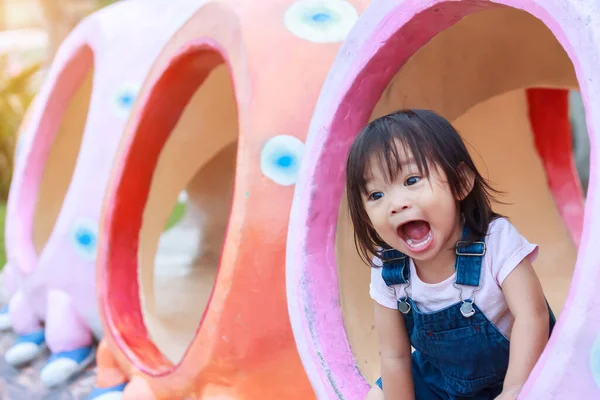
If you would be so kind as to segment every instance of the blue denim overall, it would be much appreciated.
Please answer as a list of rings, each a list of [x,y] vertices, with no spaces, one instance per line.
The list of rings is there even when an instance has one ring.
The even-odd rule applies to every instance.
[[[462,236],[456,247],[456,279],[454,285],[461,293],[461,301],[439,311],[428,313],[420,312],[415,303],[408,295],[407,289],[410,285],[410,270],[408,257],[395,249],[388,249],[381,251],[383,265],[382,276],[387,285],[406,284],[405,289],[406,296],[398,300],[398,308],[404,317],[411,344],[415,349],[412,355],[412,370],[416,400],[461,399],[483,400],[493,399],[501,393],[508,366],[510,348],[508,339],[485,316],[475,303],[475,293],[480,287],[480,280],[482,261],[486,248],[484,241],[469,242],[464,241],[469,232],[465,229]],[[473,298],[463,299],[462,286],[474,287]],[[549,307],[550,315],[550,333],[556,321]],[[382,382],[380,377],[376,383],[382,389]]]

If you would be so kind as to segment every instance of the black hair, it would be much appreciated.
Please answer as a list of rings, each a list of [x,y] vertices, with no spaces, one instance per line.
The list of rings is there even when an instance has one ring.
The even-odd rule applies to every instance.
[[[371,265],[371,258],[382,248],[389,247],[378,235],[371,223],[364,206],[364,196],[368,195],[366,186],[371,158],[375,155],[387,181],[393,182],[402,169],[399,146],[411,152],[421,175],[428,176],[430,167],[437,166],[444,173],[452,193],[459,203],[460,212],[464,218],[464,222],[474,236],[468,240],[477,240],[486,236],[489,222],[501,216],[493,211],[491,203],[500,192],[494,189],[477,170],[463,140],[455,128],[445,118],[430,110],[408,109],[397,111],[374,120],[364,127],[351,146],[347,160],[346,173],[346,186],[349,211],[354,229],[354,239],[357,250],[364,261]],[[471,190],[470,183],[473,177],[473,185]]]

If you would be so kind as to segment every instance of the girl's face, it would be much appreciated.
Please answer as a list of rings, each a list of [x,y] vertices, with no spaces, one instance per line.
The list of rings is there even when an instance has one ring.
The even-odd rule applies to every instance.
[[[381,169],[376,156],[372,157],[369,164],[371,174],[367,178],[367,194],[363,196],[364,205],[373,227],[386,243],[417,261],[427,262],[437,260],[441,254],[447,254],[448,249],[452,249],[461,236],[461,228],[458,204],[451,191],[443,172],[434,165],[429,165],[429,177],[421,175],[412,155],[407,147],[399,146],[400,170],[394,181],[386,183],[386,174]]]

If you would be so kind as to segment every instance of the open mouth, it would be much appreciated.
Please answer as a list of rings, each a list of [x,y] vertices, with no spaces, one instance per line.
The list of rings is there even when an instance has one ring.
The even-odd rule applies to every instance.
[[[415,220],[404,223],[397,228],[397,233],[405,242],[408,248],[413,251],[421,251],[427,248],[432,240],[432,234],[430,225],[427,221],[421,220]]]

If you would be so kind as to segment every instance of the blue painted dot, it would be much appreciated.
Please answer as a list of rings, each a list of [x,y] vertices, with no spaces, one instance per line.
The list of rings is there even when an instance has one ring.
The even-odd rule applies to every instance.
[[[291,155],[282,155],[277,159],[276,163],[279,167],[284,168],[288,168],[294,165],[295,164],[295,160],[293,156]]]
[[[264,174],[278,184],[286,186],[294,184],[300,167],[304,148],[304,144],[297,137],[286,135],[280,135],[270,138],[263,148],[261,154],[261,169]]]
[[[126,105],[131,105],[133,102],[133,96],[129,95],[125,95],[121,98],[121,102]]]
[[[78,239],[79,243],[85,246],[88,246],[92,241],[92,236],[88,233],[81,233],[78,235]]]
[[[349,0],[296,0],[286,11],[284,18],[285,25],[290,32],[302,39],[317,43],[331,43],[343,41],[358,18],[358,13],[354,5]]]
[[[592,376],[597,386],[600,387],[600,335],[594,343],[591,350],[589,362]]]
[[[130,83],[125,83],[117,88],[113,100],[113,105],[116,112],[122,116],[127,116],[131,110],[135,103],[136,99],[139,89],[136,84]]]
[[[315,13],[311,18],[314,22],[318,22],[321,23],[329,21],[331,18],[332,17],[328,14],[323,12],[318,12],[320,13]]]
[[[134,102],[135,98],[134,94],[129,93],[125,93],[120,96],[119,101],[122,107],[125,108],[131,108]]]
[[[73,231],[73,240],[75,248],[80,255],[88,259],[92,259],[96,256],[97,238],[97,224],[90,221],[80,221],[75,227]]]
[[[87,229],[83,228],[77,231],[75,235],[77,243],[81,246],[85,248],[90,248],[95,246],[95,233],[94,233]]]

